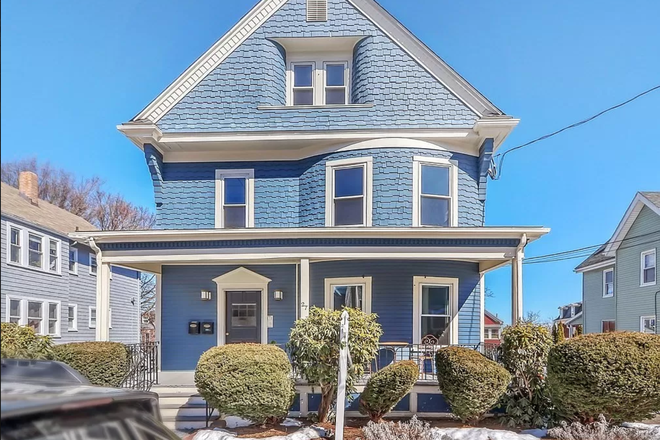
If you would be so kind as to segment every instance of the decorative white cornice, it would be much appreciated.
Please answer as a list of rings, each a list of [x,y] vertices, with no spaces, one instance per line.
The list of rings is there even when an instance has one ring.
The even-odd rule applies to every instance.
[[[283,5],[288,0],[262,0],[251,10],[229,31],[187,69],[153,101],[132,120],[148,120],[156,123],[163,116],[218,65],[223,61],[241,44]]]
[[[483,118],[477,121],[474,125],[473,129],[482,139],[492,138],[494,142],[494,151],[499,147],[518,124],[521,120],[519,119],[508,117],[493,117],[489,118]]]

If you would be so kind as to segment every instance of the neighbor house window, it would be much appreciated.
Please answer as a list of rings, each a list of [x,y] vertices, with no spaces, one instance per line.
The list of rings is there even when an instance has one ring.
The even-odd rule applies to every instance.
[[[365,158],[331,161],[326,162],[326,226],[371,226],[372,173],[372,158]]]
[[[88,324],[89,328],[96,328],[97,320],[97,312],[96,307],[90,306],[89,309],[89,320]],[[112,310],[110,307],[109,312],[109,328],[112,328]]]
[[[21,229],[17,228],[18,227],[9,226],[10,246],[10,253],[9,257],[10,261],[14,263],[21,264],[22,260],[22,242],[21,235],[22,237]]]
[[[456,167],[447,159],[442,158],[422,157],[414,156],[413,161],[413,226],[425,226],[446,227],[458,225],[457,174]]]
[[[656,332],[656,317],[654,316],[644,316],[640,317],[640,331],[646,333],[655,334]]]
[[[215,224],[216,228],[245,228],[254,226],[254,170],[216,170],[216,215]]]
[[[7,321],[17,324],[30,327],[38,334],[58,337],[60,334],[60,318],[59,313],[60,309],[60,305],[59,301],[46,301],[37,299],[9,297],[7,298],[9,309],[7,316]]]
[[[69,272],[77,275],[78,271],[78,250],[75,248],[70,248],[69,251]]]
[[[346,59],[336,61],[315,57],[317,58],[303,60],[290,63],[289,78],[290,88],[288,100],[289,104],[294,106],[315,105],[319,106],[326,105],[343,105],[349,103],[349,95],[350,65]]]
[[[413,277],[414,290],[413,305],[414,316],[413,339],[415,343],[434,345],[441,345],[456,344],[458,340],[457,318],[453,318],[457,315],[457,302],[458,280],[453,278],[420,277]]]
[[[614,332],[615,330],[615,321],[613,320],[604,320],[606,321],[602,321],[602,332],[605,333],[610,332]]]
[[[351,277],[349,278],[325,278],[325,306],[327,309],[338,310],[348,307],[358,309],[366,313],[371,313],[371,293],[372,277]]]
[[[69,304],[67,308],[67,331],[77,331],[78,324],[77,311],[77,304]]]
[[[90,253],[89,256],[89,273],[93,275],[96,275],[98,271],[97,258],[95,254]]]
[[[348,73],[347,63],[325,63],[325,82],[324,86],[325,104],[346,104],[348,96],[347,87],[347,71]]]
[[[608,269],[603,271],[603,297],[612,297],[614,294],[614,269]]]
[[[652,249],[641,253],[641,286],[648,286],[656,284],[656,250]]]
[[[8,247],[8,251],[7,259],[9,263],[53,273],[60,274],[60,257],[61,241],[59,240],[14,224],[7,223]]]

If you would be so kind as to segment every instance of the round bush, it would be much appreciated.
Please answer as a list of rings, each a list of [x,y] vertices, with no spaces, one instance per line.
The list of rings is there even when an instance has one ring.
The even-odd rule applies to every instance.
[[[88,379],[94,385],[114,387],[120,386],[129,369],[129,358],[126,346],[116,342],[80,342],[57,345],[53,346],[54,359],[66,363]]]
[[[397,362],[387,366],[370,377],[360,397],[359,404],[361,413],[369,416],[372,421],[379,421],[406,395],[411,391],[419,376],[419,368],[414,361],[404,361],[402,362]]]
[[[199,360],[195,373],[195,381],[197,389],[211,407],[216,408],[221,414],[241,417],[261,424],[272,418],[278,419],[286,417],[295,395],[290,362],[285,352],[277,346],[254,344],[232,344],[212,348],[203,353]]]
[[[52,355],[52,341],[50,337],[37,335],[31,327],[23,326],[13,323],[2,322],[1,325],[1,357],[4,359],[51,359]]]
[[[506,390],[511,378],[507,370],[495,362],[491,361],[475,350],[459,347],[445,347],[436,352],[436,369],[440,388],[453,413],[464,422],[474,421],[480,418],[497,403]]]
[[[660,335],[655,335],[632,332],[615,332],[599,334],[589,334],[567,340],[551,348],[548,360],[548,374],[547,381],[552,399],[558,411],[564,416],[570,419],[591,422],[601,414],[615,423],[626,421],[636,421],[648,418],[654,412],[660,411]]]

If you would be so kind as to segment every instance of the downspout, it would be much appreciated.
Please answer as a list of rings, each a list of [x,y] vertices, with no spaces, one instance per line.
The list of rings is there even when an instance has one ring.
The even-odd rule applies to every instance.
[[[103,278],[101,269],[102,265],[102,252],[95,242],[94,238],[90,237],[88,243],[91,249],[95,252],[96,256],[97,265],[96,288],[95,302],[96,308],[96,321],[95,340],[99,341],[103,340],[100,335],[101,331],[101,327],[99,324],[99,317],[100,311],[99,302],[102,295],[101,291],[102,287]]]

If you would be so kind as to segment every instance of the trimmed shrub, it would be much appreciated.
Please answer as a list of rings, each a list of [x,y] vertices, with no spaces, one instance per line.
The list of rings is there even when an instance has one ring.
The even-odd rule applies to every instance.
[[[94,385],[114,387],[119,387],[129,370],[129,358],[126,346],[116,342],[78,342],[53,346],[54,359],[66,363],[88,379]]]
[[[579,422],[572,422],[570,425],[563,421],[558,426],[548,430],[548,434],[551,438],[559,440],[658,440],[660,437],[660,427],[654,427],[650,425],[646,428],[642,428],[622,427],[609,424],[603,415],[600,415],[595,423],[587,424],[583,424]]]
[[[545,376],[548,354],[554,343],[547,329],[543,326],[526,321],[522,321],[513,326],[506,327],[502,334],[503,339],[500,349],[500,361],[513,377],[501,402],[505,410],[504,417],[508,426],[537,427],[547,426],[552,420],[554,415],[546,386]]]
[[[326,422],[332,404],[336,397],[337,382],[339,369],[339,353],[340,349],[339,336],[342,311],[329,310],[312,307],[308,318],[297,320],[290,333],[288,347],[290,351],[293,368],[312,385],[319,385],[321,393],[321,400],[318,413],[319,421]],[[349,330],[348,343],[352,364],[348,369],[346,389],[347,395],[355,392],[354,383],[361,378],[365,371],[365,366],[371,363],[377,354],[379,338],[382,334],[381,326],[377,322],[377,315],[365,313],[355,308],[345,308],[349,315]]]
[[[437,351],[435,360],[439,386],[453,413],[464,422],[470,422],[478,420],[489,410],[494,407],[506,390],[511,377],[505,368],[487,358],[475,350],[461,347],[446,347]]]
[[[260,424],[270,419],[282,419],[286,416],[295,396],[294,384],[291,374],[291,365],[285,352],[277,346],[254,344],[232,344],[212,348],[203,353],[198,362],[195,373],[195,384],[200,393],[212,408],[216,408],[221,414],[241,417]]]
[[[378,422],[402,399],[411,391],[419,376],[419,366],[413,361],[404,361],[402,362],[397,362],[387,366],[370,377],[360,397],[359,404],[361,413],[369,416],[372,421]]]
[[[567,340],[553,347],[549,355],[547,380],[551,396],[558,411],[568,419],[592,423],[601,413],[608,420],[616,423],[626,421],[636,421],[650,418],[651,414],[660,410],[660,335],[655,335],[632,332],[611,332],[613,333],[589,334]]]
[[[51,359],[53,354],[52,351],[52,339],[48,336],[43,336],[37,335],[31,327],[23,326],[13,323],[2,322],[1,325],[1,334],[0,338],[1,342],[1,357],[4,359],[10,358],[19,359]]]

